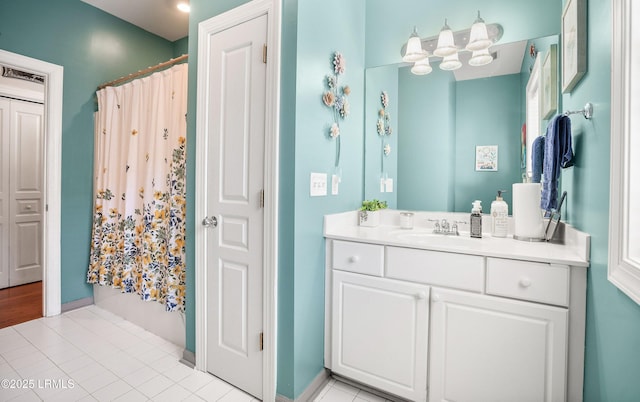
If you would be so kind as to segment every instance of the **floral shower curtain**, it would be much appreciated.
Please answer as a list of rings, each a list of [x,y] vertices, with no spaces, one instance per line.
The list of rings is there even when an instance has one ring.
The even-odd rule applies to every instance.
[[[94,176],[94,206],[91,250],[87,282],[118,288],[123,292],[139,294],[143,300],[154,300],[164,304],[167,311],[184,311],[185,285],[185,203],[187,64],[182,64],[117,87],[107,87],[97,92],[98,106],[95,123]]]

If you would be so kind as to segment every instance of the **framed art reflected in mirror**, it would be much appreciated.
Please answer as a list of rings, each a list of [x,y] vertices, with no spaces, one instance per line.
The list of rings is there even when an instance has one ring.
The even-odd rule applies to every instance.
[[[558,107],[557,78],[557,45],[551,45],[549,50],[546,55],[542,67],[542,72],[541,76],[542,80],[541,115],[542,119],[550,119],[556,112]]]

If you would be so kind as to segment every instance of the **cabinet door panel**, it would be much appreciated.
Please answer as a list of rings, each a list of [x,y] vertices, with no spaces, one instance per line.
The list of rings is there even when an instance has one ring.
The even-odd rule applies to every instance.
[[[439,289],[434,289],[432,293],[432,316],[429,383],[431,401],[565,401],[566,353],[568,314],[566,309],[492,297]]]
[[[428,327],[429,314],[428,310],[429,286],[407,283],[338,271],[333,272],[333,328],[332,371],[380,389],[416,401],[426,401]]]

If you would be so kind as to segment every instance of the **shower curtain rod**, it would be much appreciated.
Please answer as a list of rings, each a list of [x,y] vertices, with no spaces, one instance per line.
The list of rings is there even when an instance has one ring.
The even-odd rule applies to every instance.
[[[102,84],[97,87],[98,91],[102,89],[109,86],[113,86],[133,79],[155,71],[187,59],[189,54],[184,54],[180,56],[147,68],[139,71]]]

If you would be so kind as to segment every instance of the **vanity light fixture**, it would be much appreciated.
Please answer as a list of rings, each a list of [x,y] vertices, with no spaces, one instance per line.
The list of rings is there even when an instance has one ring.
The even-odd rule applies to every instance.
[[[434,55],[440,57],[445,57],[457,53],[458,49],[455,44],[453,32],[447,23],[447,19],[445,19],[444,25],[440,32],[438,37],[437,48],[433,52]]]
[[[483,66],[491,63],[494,59],[493,55],[490,53],[488,48],[476,51],[473,51],[472,55],[469,61],[469,65],[474,66]]]
[[[425,75],[431,73],[433,69],[432,68],[429,61],[428,53],[424,50],[425,56],[423,59],[417,61],[411,69],[411,72],[416,75]]]
[[[478,51],[488,49],[493,43],[488,34],[487,27],[484,20],[480,16],[480,11],[478,11],[478,16],[471,28],[468,45],[466,45],[466,49],[470,51]]]
[[[406,51],[403,57],[403,62],[413,63],[423,59],[428,56],[422,49],[421,39],[418,35],[416,27],[414,29],[406,45]]]
[[[457,52],[447,56],[445,56],[440,64],[440,69],[448,71],[456,70],[462,66],[462,64],[459,60]]]
[[[178,10],[179,10],[185,13],[189,13],[190,11],[190,5],[188,2],[184,1],[180,1],[177,5]]]
[[[440,69],[450,71],[463,67],[458,52],[472,52],[468,62],[470,66],[481,66],[489,64],[495,59],[496,54],[490,51],[491,46],[502,38],[504,30],[500,23],[485,23],[478,10],[477,18],[471,28],[453,32],[445,18],[444,25],[438,35],[425,38],[420,38],[415,27],[412,34],[407,43],[403,45],[400,52],[405,63],[414,63],[411,69],[412,74],[420,75],[429,74],[433,70],[430,64],[434,60],[422,60],[431,57],[441,58]]]

